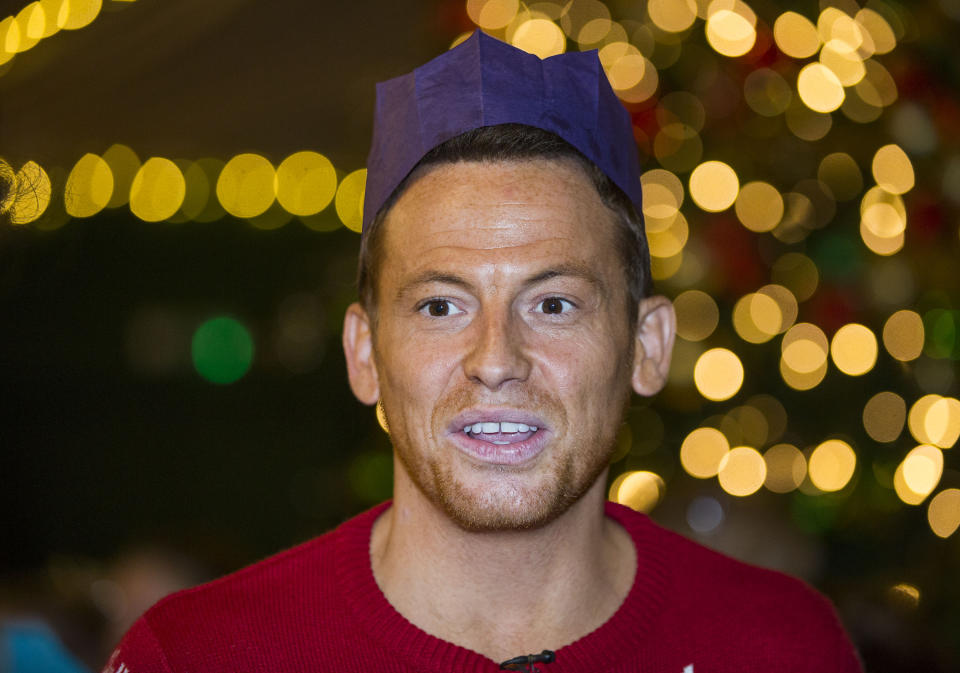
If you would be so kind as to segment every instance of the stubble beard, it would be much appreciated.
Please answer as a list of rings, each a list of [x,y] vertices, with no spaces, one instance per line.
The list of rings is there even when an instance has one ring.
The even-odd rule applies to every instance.
[[[539,528],[557,519],[588,491],[607,467],[615,448],[615,432],[603,432],[607,427],[618,428],[623,414],[614,423],[602,425],[598,436],[583,439],[571,446],[571,437],[556,437],[541,457],[547,463],[533,469],[491,465],[473,467],[484,476],[479,487],[466,484],[457,474],[457,466],[463,467],[466,462],[449,443],[440,441],[440,454],[414,449],[410,442],[394,436],[394,448],[404,470],[422,494],[460,528],[473,532],[491,532]],[[545,414],[553,430],[570,432],[563,405],[550,394],[525,392],[523,404],[508,405]],[[462,410],[483,402],[468,394],[456,394],[441,402],[434,411],[434,418],[451,418]],[[565,445],[566,451],[560,454],[557,446]],[[431,427],[436,432],[437,424],[432,422]]]

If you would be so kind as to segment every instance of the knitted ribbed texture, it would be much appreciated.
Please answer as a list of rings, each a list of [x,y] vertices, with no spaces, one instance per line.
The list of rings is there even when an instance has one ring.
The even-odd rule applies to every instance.
[[[103,673],[301,673],[309,671],[340,673],[408,673],[416,671],[443,673],[493,673],[499,666],[482,655],[431,636],[411,624],[392,607],[377,586],[370,566],[369,547],[372,524],[388,502],[343,524],[334,531],[215,582],[168,597],[156,605],[129,630]],[[828,601],[798,580],[731,560],[656,526],[647,517],[608,502],[607,514],[627,529],[637,549],[638,567],[632,588],[619,610],[601,627],[557,651],[557,662],[539,666],[543,673],[590,671],[661,673],[783,672],[844,673],[861,670],[854,652]]]

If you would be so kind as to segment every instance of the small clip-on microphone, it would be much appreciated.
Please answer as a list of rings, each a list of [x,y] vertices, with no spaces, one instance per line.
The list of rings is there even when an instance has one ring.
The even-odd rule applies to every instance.
[[[556,658],[555,652],[548,650],[544,650],[539,654],[533,654],[516,657],[503,662],[499,666],[500,670],[519,671],[526,673],[540,673],[540,669],[536,668],[533,664],[540,663],[553,663]]]

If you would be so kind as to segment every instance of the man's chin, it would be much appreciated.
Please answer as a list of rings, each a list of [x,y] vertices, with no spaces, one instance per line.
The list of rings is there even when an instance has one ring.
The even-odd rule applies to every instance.
[[[576,498],[563,497],[557,489],[517,488],[502,489],[498,488],[476,490],[467,488],[460,484],[448,484],[438,489],[431,499],[454,523],[464,530],[472,532],[500,532],[535,529],[545,526],[560,516],[575,502]]]

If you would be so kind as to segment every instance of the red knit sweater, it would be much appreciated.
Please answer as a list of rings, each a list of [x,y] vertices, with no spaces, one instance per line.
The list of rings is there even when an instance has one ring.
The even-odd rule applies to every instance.
[[[391,673],[432,672],[441,673],[496,672],[499,665],[486,657],[427,634],[408,622],[391,606],[377,586],[370,566],[369,543],[373,521],[386,507],[386,503],[347,522],[331,532],[217,581],[172,595],[156,604],[131,628],[107,663],[103,673]],[[537,665],[543,673],[590,672],[696,673],[775,672],[843,673],[861,671],[856,655],[829,602],[798,580],[727,558],[663,529],[629,509],[608,502],[607,513],[631,534],[639,561],[635,581],[622,606],[604,625],[577,641],[558,650],[555,663]]]

